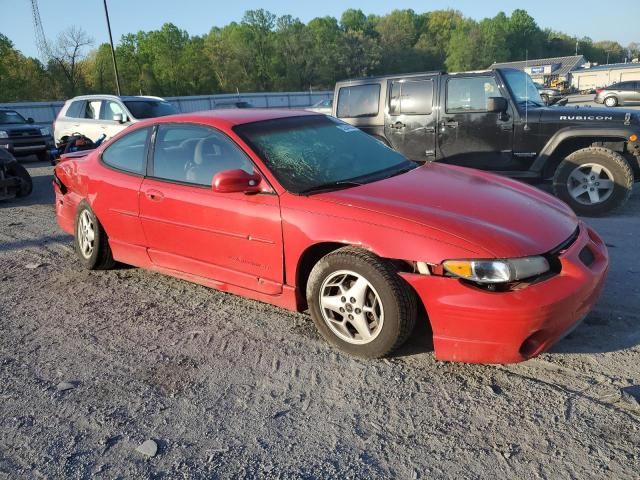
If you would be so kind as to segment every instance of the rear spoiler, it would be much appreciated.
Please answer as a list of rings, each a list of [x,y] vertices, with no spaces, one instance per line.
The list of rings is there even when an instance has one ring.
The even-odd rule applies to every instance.
[[[88,149],[90,150],[85,150],[73,152],[66,153],[61,155],[59,161],[60,162],[64,161],[68,159],[77,159],[85,157],[89,154],[95,150],[96,149]]]

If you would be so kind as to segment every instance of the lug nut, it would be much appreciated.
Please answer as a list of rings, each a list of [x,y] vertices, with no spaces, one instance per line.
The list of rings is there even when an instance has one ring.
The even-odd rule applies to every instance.
[[[591,180],[595,180],[595,176],[591,176]]]
[[[354,319],[353,315],[349,314],[348,316],[349,320],[353,320]]]
[[[592,187],[591,186],[590,191],[593,191],[596,190]]]
[[[598,186],[599,186],[599,182],[596,182],[595,185]]]
[[[362,311],[360,310],[362,309],[356,308],[355,311],[356,314],[361,314]]]
[[[351,297],[350,300],[350,301],[353,305],[356,301],[354,297]]]
[[[343,296],[342,298],[341,296],[341,300],[344,304],[346,302],[346,298]]]
[[[339,311],[342,313],[346,312],[345,311],[345,309],[341,307],[340,306]]]

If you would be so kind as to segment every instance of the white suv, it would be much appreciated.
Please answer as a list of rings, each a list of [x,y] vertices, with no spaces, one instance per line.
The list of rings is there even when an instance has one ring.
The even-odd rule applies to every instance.
[[[54,123],[54,141],[59,142],[62,137],[79,133],[95,141],[104,134],[107,139],[112,137],[133,123],[143,119],[168,115],[178,113],[177,109],[167,101],[159,97],[141,96],[84,95],[67,100]]]

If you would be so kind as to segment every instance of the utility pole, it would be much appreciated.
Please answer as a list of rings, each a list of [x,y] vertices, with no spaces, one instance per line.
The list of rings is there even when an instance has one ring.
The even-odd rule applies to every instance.
[[[119,78],[115,53],[113,41],[108,10],[107,4],[107,0],[103,0],[104,4],[105,15],[107,24],[109,37],[112,56],[115,78],[117,94],[119,96],[121,95],[121,91],[120,87]]]

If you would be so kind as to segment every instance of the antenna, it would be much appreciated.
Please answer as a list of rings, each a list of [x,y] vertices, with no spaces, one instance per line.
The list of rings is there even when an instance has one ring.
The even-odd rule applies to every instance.
[[[50,49],[45,36],[40,14],[37,0],[31,0],[32,17],[35,35],[36,46],[42,61],[47,62],[52,57]]]
[[[526,79],[526,77],[523,77],[524,84],[525,90],[525,121],[524,128],[523,126],[524,131],[528,131],[529,130],[528,121],[528,87]],[[528,50],[529,49],[525,50],[525,70],[529,69],[528,68]]]

